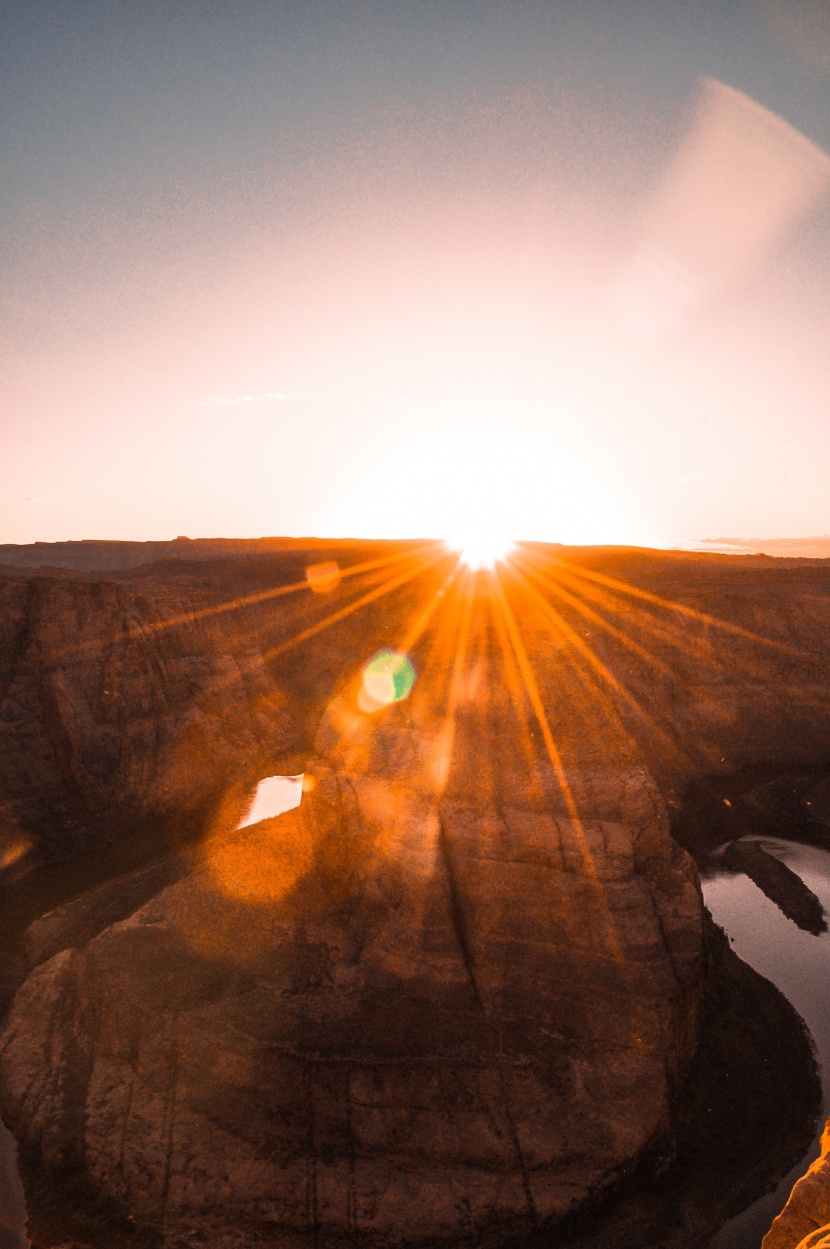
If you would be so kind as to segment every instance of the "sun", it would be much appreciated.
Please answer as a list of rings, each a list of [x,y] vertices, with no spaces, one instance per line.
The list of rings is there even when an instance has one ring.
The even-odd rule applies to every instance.
[[[457,551],[462,562],[471,570],[493,569],[497,564],[507,559],[514,547],[514,541],[497,532],[485,529],[448,540],[447,544],[451,550]]]

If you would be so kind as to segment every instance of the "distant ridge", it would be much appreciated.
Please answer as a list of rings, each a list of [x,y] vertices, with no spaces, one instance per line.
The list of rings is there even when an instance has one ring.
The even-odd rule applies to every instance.
[[[25,544],[0,544],[0,566],[25,569],[55,568],[86,572],[123,571],[167,559],[206,561],[234,558],[258,558],[296,551],[327,551],[334,555],[339,551],[396,546],[419,545],[428,539],[340,539],[316,537],[196,538],[180,536],[173,540],[143,541],[89,539]],[[676,549],[701,553],[747,555],[758,554],[781,558],[830,559],[830,535],[822,537],[758,539],[728,538],[701,539]],[[599,545],[568,547],[572,551],[599,550]],[[611,545],[608,550],[638,549],[644,551],[650,548],[624,548]],[[541,543],[545,547],[562,545],[557,543]]]
[[[695,550],[742,554],[747,553],[763,554],[781,558],[830,558],[830,535],[813,537],[760,539],[728,538],[702,539],[693,545]]]
[[[125,570],[165,559],[206,560],[246,557],[252,558],[299,550],[332,550],[385,546],[384,540],[335,539],[311,537],[266,537],[249,539],[215,538],[192,539],[180,536],[170,541],[151,541],[85,540],[26,544],[0,544],[0,565],[24,568],[49,567],[91,572]],[[396,544],[407,545],[403,539]]]

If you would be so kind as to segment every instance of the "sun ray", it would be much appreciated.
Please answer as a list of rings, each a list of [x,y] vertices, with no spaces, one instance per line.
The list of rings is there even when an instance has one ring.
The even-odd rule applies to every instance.
[[[616,709],[607,692],[596,680],[597,675],[608,687],[614,690],[636,715],[647,723],[652,730],[657,733],[666,748],[675,756],[679,750],[677,744],[666,731],[646,710],[637,698],[616,676],[577,632],[518,569],[514,568],[513,574],[560,635],[568,640],[590,667],[592,686],[600,705],[607,715],[609,706],[614,709],[616,716]],[[663,664],[658,665],[668,671]]]
[[[653,618],[646,612],[634,615],[637,606],[633,602],[626,612],[626,618],[655,637],[667,642],[677,650],[696,659],[715,662],[717,653],[711,640],[694,645],[691,638],[670,622],[665,628],[656,624]],[[620,684],[618,688],[630,709],[639,717],[644,725],[659,738],[662,748],[674,756],[682,754],[682,747],[670,730],[670,725],[660,722],[633,694]],[[556,576],[561,576],[580,593],[602,603],[610,611],[620,611],[625,599],[621,594],[616,600],[610,593],[599,586],[589,584],[564,570],[564,561],[556,560]],[[520,565],[538,582],[580,608],[579,600],[571,597],[557,582],[541,573],[535,567],[529,566],[528,553],[524,552],[513,559],[513,572],[517,571]],[[652,665],[673,676],[672,668],[662,663],[645,648],[640,648],[621,630],[616,634],[619,640],[637,652]],[[819,658],[802,651],[796,651],[770,639],[762,639],[757,635],[749,633],[749,637],[755,641],[765,640],[774,646],[779,646],[813,665],[820,663]],[[803,701],[812,706],[824,705],[821,699],[816,698],[801,686],[795,686],[791,689]],[[657,596],[650,596],[657,599],[661,609],[670,610],[683,605],[674,605],[668,600],[662,600]],[[605,620],[605,628],[614,634],[615,628]],[[779,683],[777,688],[783,692],[791,687]],[[583,641],[575,630],[573,642]],[[599,617],[597,623],[602,623],[603,618]],[[590,658],[591,667],[596,667]]]
[[[632,627],[696,659],[711,659],[713,652],[711,641],[694,637],[681,629],[679,623],[670,620],[659,623],[656,616],[639,602],[631,602],[626,597],[580,578],[560,561],[555,564],[555,574],[545,575],[529,558],[525,564],[525,569],[563,599],[568,593],[567,585],[574,594],[573,605],[578,607],[586,598],[617,618],[625,621]],[[650,664],[660,667],[668,674],[672,670],[645,646],[640,646],[621,628],[617,639]],[[617,628],[598,612],[594,619],[610,632]],[[580,609],[585,614],[591,610],[585,603]]]
[[[393,650],[386,652],[386,658],[395,660],[399,669],[408,668],[413,671],[409,657],[410,653],[427,630],[439,607],[446,604],[446,596],[458,575],[457,564],[444,579]],[[361,690],[357,698],[358,709],[368,714],[373,714],[395,701],[400,701],[400,697],[386,698],[371,692],[367,684],[367,676],[372,665],[363,670]],[[380,661],[384,656],[382,651],[373,662]]]
[[[452,587],[458,575],[457,565],[444,580],[414,623],[403,637],[398,648],[404,654],[409,652],[417,643],[425,632],[445,597]]]
[[[615,921],[599,877],[583,824],[560,753],[553,736],[535,676],[513,613],[499,578],[493,577],[492,582],[495,592],[495,601],[503,614],[507,633],[516,656],[517,663],[540,729],[548,756],[552,765],[575,832],[584,864],[586,877],[592,884],[601,903],[602,911],[607,920],[609,944],[620,963],[624,962],[624,956]]]
[[[714,648],[710,638],[692,636],[689,632],[684,632],[678,621],[671,620],[660,623],[655,615],[639,603],[631,603],[618,593],[616,597],[609,591],[579,578],[563,569],[557,569],[558,576],[580,594],[620,617],[624,618],[639,630],[695,659],[705,661],[712,659]],[[652,662],[660,662],[644,648],[644,656],[649,656]]]
[[[541,787],[537,766],[538,753],[535,747],[527,710],[528,700],[527,693],[506,628],[505,621],[502,613],[496,610],[491,594],[491,618],[501,654],[508,691],[521,728],[522,744],[534,782]]]
[[[635,587],[627,586],[635,601],[656,600],[649,606],[655,605],[666,611],[679,613],[705,625],[711,622],[733,634],[737,634],[752,642],[761,643],[808,664],[813,668],[822,666],[823,662],[819,656],[800,650],[719,619],[650,594]],[[670,621],[663,626],[657,624],[652,616],[645,611],[628,617],[654,637],[665,641],[682,653],[694,659],[714,663],[718,662],[718,652],[713,638],[701,638],[696,641]],[[619,602],[599,586],[586,584],[586,580],[570,576],[567,580],[581,592],[605,603],[609,610],[620,610]],[[800,698],[813,705],[822,705],[819,700],[814,704],[811,694],[800,686],[791,688]],[[748,660],[739,656],[732,658],[736,665],[748,669]],[[778,679],[777,686],[782,693],[791,687],[785,686]],[[627,585],[612,578],[605,578],[617,585]],[[616,592],[624,602],[624,596],[615,588]],[[592,579],[603,575],[591,573]],[[652,724],[656,725],[656,721],[649,717]],[[629,611],[635,611],[633,603]]]
[[[775,649],[811,663],[819,662],[818,657],[730,622],[654,594],[619,580],[583,567],[561,558],[557,563],[577,576],[618,591],[624,594],[685,616],[700,623],[732,634],[754,643]]]
[[[439,731],[434,769],[434,780],[436,799],[440,799],[447,785],[454,749],[456,729],[456,719],[462,680],[471,631],[476,587],[475,578],[468,573],[465,582],[458,629],[447,691],[447,697],[442,726]]]
[[[79,655],[86,651],[100,650],[116,641],[127,641],[139,638],[147,638],[174,628],[254,606],[280,598],[297,594],[310,588],[308,576],[304,576],[302,580],[260,591],[238,598],[181,613],[161,620],[133,626],[120,632],[115,636],[94,639],[64,647],[59,654],[63,656]],[[441,547],[437,541],[429,541],[418,545],[413,549],[361,562],[338,571],[340,582],[355,576],[363,576],[412,559],[430,550],[434,551]]]
[[[522,572],[517,569],[513,571],[517,582],[524,589],[561,637],[569,642],[589,664],[593,670],[612,688],[624,698],[630,699],[631,695],[607,666],[592,650],[590,646],[541,593]],[[589,610],[589,618],[596,615]],[[613,634],[617,635],[620,631],[613,629]],[[638,654],[643,648],[637,647]]]
[[[671,668],[631,638],[624,632],[563,587],[551,578],[531,567],[528,571],[531,576],[563,600],[571,605],[585,617],[595,623],[648,663],[658,668],[666,675],[671,675]],[[517,570],[524,565],[518,558],[515,562]]]
[[[447,558],[446,553],[437,543],[430,543],[429,548],[434,553],[430,559],[419,560],[415,568],[407,568],[400,574],[387,580],[375,589],[350,602],[337,612],[328,615],[311,626],[249,660],[238,665],[235,671],[222,677],[213,688],[221,690],[242,680],[259,669],[262,663],[266,663],[327,628],[414,579]],[[417,557],[409,556],[410,562]]]
[[[316,634],[346,618],[361,608],[393,591],[435,566],[447,556],[442,549],[439,553],[427,559],[419,559],[414,569],[407,569],[356,600],[266,651],[263,656],[266,661],[273,659]]]

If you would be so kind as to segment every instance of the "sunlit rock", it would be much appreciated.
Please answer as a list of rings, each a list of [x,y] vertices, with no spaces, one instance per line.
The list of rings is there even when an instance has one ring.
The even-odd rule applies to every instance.
[[[214,841],[200,871],[170,888],[82,949],[65,949],[35,971],[19,993],[1,1044],[7,1104],[21,1139],[40,1150],[47,1170],[81,1165],[94,1187],[138,1218],[162,1227],[171,1246],[185,1227],[197,1226],[215,1244],[233,1227],[240,1245],[338,1243],[356,1235],[383,1246],[475,1237],[483,1244],[556,1220],[670,1130],[670,1100],[693,1051],[701,970],[701,904],[693,867],[670,839],[663,802],[622,730],[607,730],[589,768],[568,761],[566,779],[541,755],[525,752],[521,725],[492,655],[485,654],[480,690],[459,712],[450,766],[435,769],[447,741],[431,692],[418,686],[409,702],[363,716],[348,689],[327,713],[307,775],[314,779],[298,810]]]
[[[777,1217],[762,1243],[762,1249],[826,1249],[830,1242],[830,1122],[822,1135],[820,1155],[796,1184],[782,1213]]]

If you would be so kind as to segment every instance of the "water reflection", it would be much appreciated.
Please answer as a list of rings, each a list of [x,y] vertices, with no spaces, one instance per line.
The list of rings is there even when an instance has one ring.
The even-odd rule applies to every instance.
[[[242,828],[275,816],[300,805],[303,789],[303,773],[297,775],[287,776],[277,775],[264,778],[258,783],[251,805],[246,815],[237,826]]]
[[[830,932],[815,936],[797,927],[746,876],[721,874],[702,880],[704,899],[716,922],[726,929],[737,955],[779,988],[806,1023],[814,1041],[821,1068],[824,1102],[821,1127],[830,1106],[830,998],[826,992],[830,969]],[[819,1136],[817,1132],[809,1152],[774,1189],[725,1226],[712,1243],[711,1249],[757,1249],[771,1222],[784,1206],[793,1185],[819,1152]],[[787,864],[818,897],[830,915],[830,854],[816,847],[770,838],[753,837],[765,850]]]

